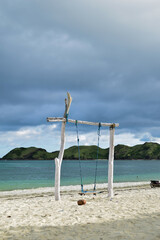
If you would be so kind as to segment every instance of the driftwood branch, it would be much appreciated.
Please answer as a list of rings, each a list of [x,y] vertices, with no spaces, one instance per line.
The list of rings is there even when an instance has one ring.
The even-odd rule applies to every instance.
[[[71,95],[67,92],[68,99],[67,104],[67,115],[69,112],[70,107],[72,100],[72,99]]]
[[[61,166],[63,159],[65,143],[65,129],[66,123],[68,116],[69,110],[72,100],[72,99],[69,93],[67,93],[68,99],[69,100],[65,99],[65,108],[64,117],[65,121],[62,121],[61,134],[61,145],[59,153],[58,158],[55,158],[55,199],[56,201],[60,200],[60,182],[61,170]]]
[[[99,122],[90,122],[86,121],[76,120],[68,119],[68,122],[72,123],[76,123],[76,121],[78,122],[77,123],[81,124],[92,125],[99,126]],[[56,117],[48,117],[47,120],[49,122],[65,122],[66,120],[66,118]],[[119,123],[101,123],[101,126],[114,127],[118,127],[119,125]]]
[[[70,106],[72,101],[72,97],[71,96],[67,91],[67,95],[68,99],[65,99],[65,107],[64,118],[67,119],[68,117]]]

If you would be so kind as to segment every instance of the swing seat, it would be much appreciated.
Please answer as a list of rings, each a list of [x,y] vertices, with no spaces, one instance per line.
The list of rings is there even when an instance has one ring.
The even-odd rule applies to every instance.
[[[104,190],[100,191],[82,191],[78,194],[82,196],[83,195],[89,195],[93,194],[94,195],[98,194],[103,193],[106,191]]]
[[[96,195],[98,193],[95,191],[83,191],[78,194],[82,196],[83,195],[92,195],[90,194]]]
[[[99,145],[100,133],[101,123],[99,123],[98,128],[98,136],[97,151],[97,155],[96,164],[95,175],[94,186],[93,190],[90,191],[86,190],[87,191],[83,190],[82,170],[81,166],[80,151],[79,140],[78,125],[78,121],[76,120],[75,126],[76,124],[77,138],[78,151],[79,161],[80,172],[81,182],[81,192],[78,194],[82,195],[91,194],[96,195],[96,186],[97,170],[98,159],[99,153]]]

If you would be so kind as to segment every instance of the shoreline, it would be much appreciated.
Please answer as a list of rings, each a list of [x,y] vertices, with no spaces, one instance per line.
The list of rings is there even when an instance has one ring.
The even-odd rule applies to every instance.
[[[49,194],[54,193],[54,187],[43,187],[41,188],[22,189],[21,189],[6,191],[0,191],[0,199],[1,197],[10,196],[24,195],[45,194]],[[119,189],[131,187],[138,187],[149,186],[150,182],[146,181],[144,182],[130,182],[114,183],[113,185],[114,189]],[[80,192],[81,190],[81,186],[79,185],[71,185],[69,186],[61,186],[60,190],[62,193],[65,192]],[[97,190],[106,190],[107,192],[108,187],[108,183],[103,183],[101,184],[97,184]],[[87,184],[89,185],[84,185],[85,189],[89,190],[93,189],[93,184]]]

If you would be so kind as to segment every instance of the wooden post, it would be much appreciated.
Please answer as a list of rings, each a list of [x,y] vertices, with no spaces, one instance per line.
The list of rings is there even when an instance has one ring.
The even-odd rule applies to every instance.
[[[55,200],[58,201],[60,200],[60,184],[61,168],[64,153],[65,141],[65,130],[66,122],[68,118],[69,109],[72,101],[72,99],[69,93],[67,93],[68,97],[68,102],[66,98],[65,100],[65,109],[64,116],[65,120],[62,122],[61,133],[61,144],[60,151],[58,157],[59,158],[55,158]]]
[[[113,197],[113,174],[114,158],[114,138],[115,126],[114,123],[111,127],[110,125],[110,143],[109,154],[108,169],[108,197],[111,198]]]

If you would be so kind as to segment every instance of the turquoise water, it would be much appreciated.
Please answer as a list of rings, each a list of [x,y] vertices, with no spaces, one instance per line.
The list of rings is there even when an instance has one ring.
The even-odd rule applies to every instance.
[[[2,160],[0,163],[0,191],[19,189],[26,189],[42,187],[50,187],[54,186],[54,161],[40,160],[35,161],[27,160],[16,161],[10,160],[11,161]],[[160,160],[118,160],[114,162],[114,182],[130,182],[149,181],[152,179],[156,179],[160,180]],[[71,160],[64,160],[62,165],[61,180],[61,186],[75,185],[79,185],[81,183],[80,176],[79,161]],[[83,184],[89,184],[94,183],[95,175],[95,169],[96,161],[92,160],[81,161]],[[108,180],[108,160],[98,160],[97,183],[106,183]]]

